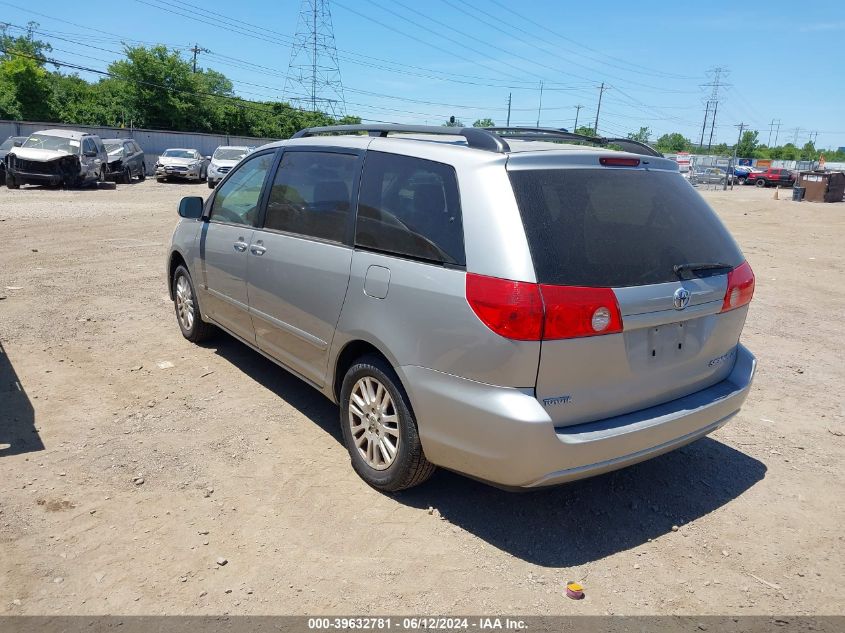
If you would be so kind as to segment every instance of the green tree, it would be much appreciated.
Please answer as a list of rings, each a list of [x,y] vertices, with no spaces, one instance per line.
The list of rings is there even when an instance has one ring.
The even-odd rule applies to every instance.
[[[791,143],[788,143],[780,148],[781,152],[779,153],[781,154],[780,159],[785,160],[797,160],[799,155],[798,149]]]
[[[492,119],[488,118],[477,119],[473,124],[473,127],[495,127],[496,125]]]
[[[448,127],[464,127],[463,122],[458,119],[454,116],[451,116],[449,120],[444,123],[443,122],[443,126]]]
[[[818,159],[819,153],[816,149],[812,141],[808,141],[803,147],[800,153],[800,160],[814,160]]]
[[[742,135],[736,147],[736,153],[738,157],[747,158],[752,158],[756,157],[756,151],[759,144],[758,141],[758,132],[753,130],[747,130],[742,133]]]
[[[667,133],[658,138],[656,144],[656,148],[662,152],[674,153],[686,151],[690,151],[692,147],[692,143],[680,133]]]
[[[628,139],[638,141],[644,143],[648,143],[651,133],[650,127],[640,127],[639,130],[640,131],[628,133],[627,137]]]
[[[50,106],[52,89],[50,75],[45,66],[47,62],[46,53],[52,50],[49,44],[33,38],[32,34],[38,25],[30,22],[28,35],[11,38],[4,30],[0,32],[0,72],[0,109],[1,115],[40,121],[53,121],[53,113]]]
[[[579,134],[585,136],[594,137],[598,136],[595,129],[592,127],[584,126],[580,126],[574,130],[574,133]]]
[[[725,142],[717,144],[713,149],[712,152],[717,155],[724,156],[728,155],[730,152],[729,146]]]

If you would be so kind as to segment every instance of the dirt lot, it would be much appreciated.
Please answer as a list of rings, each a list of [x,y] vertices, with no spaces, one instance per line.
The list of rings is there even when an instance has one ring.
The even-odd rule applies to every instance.
[[[773,201],[773,190],[704,191],[736,236],[757,274],[757,291],[743,339],[760,360],[755,386],[742,413],[710,439],[626,470],[553,490],[515,496],[443,471],[425,486],[393,497],[378,494],[357,479],[341,444],[336,409],[311,389],[225,335],[204,348],[190,345],[179,334],[164,282],[164,259],[180,196],[207,193],[206,187],[149,182],[92,190],[0,189],[0,379],[0,614],[358,613],[684,614],[842,614],[845,601],[843,554],[845,425],[843,348],[845,317],[845,205]],[[566,580],[582,580],[588,597],[578,603],[563,596]]]

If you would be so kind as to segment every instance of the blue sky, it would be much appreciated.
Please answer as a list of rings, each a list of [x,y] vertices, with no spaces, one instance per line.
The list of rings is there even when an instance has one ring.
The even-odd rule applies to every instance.
[[[481,116],[505,124],[508,95],[512,94],[511,125],[537,124],[540,80],[544,83],[540,125],[571,128],[579,104],[579,123],[594,123],[600,83],[610,87],[603,97],[599,132],[618,136],[647,125],[655,135],[678,130],[697,142],[700,134],[710,67],[728,67],[727,87],[721,91],[714,142],[734,142],[739,122],[749,123],[766,143],[772,119],[781,121],[779,139],[804,143],[817,131],[818,146],[845,146],[845,73],[841,45],[845,38],[845,16],[840,2],[830,0],[804,4],[774,1],[751,5],[643,1],[576,3],[546,1],[470,0],[331,0],[330,4],[347,111],[371,120],[440,124],[453,114],[468,125]],[[0,0],[0,21],[23,27],[30,19],[40,23],[41,37],[52,42],[56,59],[104,70],[124,41],[159,42],[184,50],[197,43],[211,52],[200,54],[199,65],[221,71],[234,81],[236,92],[247,98],[282,98],[301,0],[251,1],[186,0],[176,5],[165,0],[125,0],[104,11],[102,3]]]

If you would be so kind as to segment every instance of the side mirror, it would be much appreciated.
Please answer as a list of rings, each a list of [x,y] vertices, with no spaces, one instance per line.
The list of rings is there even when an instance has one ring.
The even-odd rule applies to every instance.
[[[200,219],[203,214],[203,198],[198,196],[189,196],[181,199],[178,208],[178,214],[181,218],[190,219]]]
[[[207,160],[211,160],[212,157],[209,155],[203,157],[205,158],[203,159]]]
[[[14,147],[21,147],[23,143],[22,141],[14,141],[13,144]]]

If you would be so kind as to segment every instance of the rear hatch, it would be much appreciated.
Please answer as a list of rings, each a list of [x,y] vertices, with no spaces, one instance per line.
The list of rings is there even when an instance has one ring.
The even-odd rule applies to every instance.
[[[546,160],[540,168],[528,161],[523,169],[518,160],[508,162],[509,174],[523,220],[539,285],[553,287],[611,288],[621,316],[621,332],[542,341],[535,395],[559,427],[607,418],[675,399],[720,382],[731,370],[748,306],[723,311],[729,275],[745,261],[740,249],[710,207],[676,170],[637,166],[600,166],[598,156],[593,166],[549,168]],[[543,291],[548,316],[548,298],[555,293]]]

